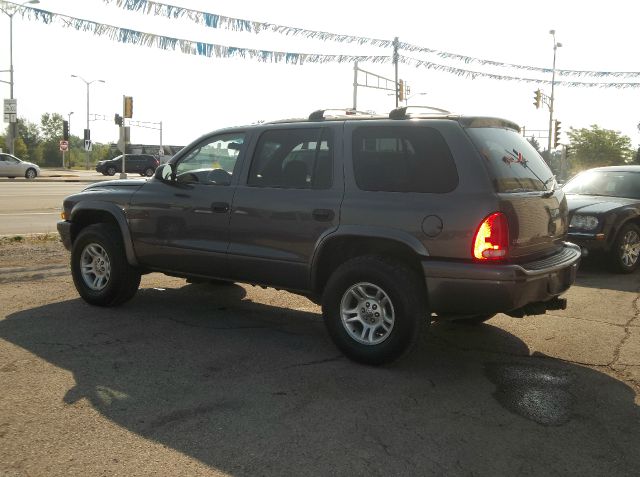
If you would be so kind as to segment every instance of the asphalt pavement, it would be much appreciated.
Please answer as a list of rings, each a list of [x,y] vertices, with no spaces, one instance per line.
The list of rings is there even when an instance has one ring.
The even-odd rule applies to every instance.
[[[640,274],[612,275],[588,264],[579,272],[578,283],[568,291],[568,309],[517,320],[500,314],[480,327],[434,323],[410,357],[388,367],[368,367],[346,360],[332,344],[324,328],[318,306],[296,295],[244,285],[197,285],[156,274],[144,275],[140,292],[121,308],[93,308],[78,298],[68,273],[15,276],[0,287],[0,442],[0,475],[85,475],[381,476],[448,475],[452,476],[541,475],[636,476],[640,467],[640,328],[638,304]]]

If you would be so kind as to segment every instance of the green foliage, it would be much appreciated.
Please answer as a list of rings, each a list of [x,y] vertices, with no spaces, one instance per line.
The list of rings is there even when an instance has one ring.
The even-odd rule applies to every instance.
[[[534,149],[540,153],[541,152],[539,143],[535,137],[532,137],[526,140],[531,144]]]
[[[28,160],[27,147],[25,143],[21,137],[18,137],[14,142],[14,155],[19,158],[24,160]]]
[[[55,113],[44,113],[41,117],[41,124],[40,128],[42,136],[45,141],[59,141],[62,137],[62,128],[63,118],[61,114]]]
[[[590,129],[584,128],[578,129],[570,128],[568,135],[570,139],[570,151],[569,160],[575,165],[574,169],[583,169],[602,166],[620,165],[628,163],[632,160],[633,154],[633,150],[631,146],[631,139],[617,131],[603,129],[596,125],[592,125]]]

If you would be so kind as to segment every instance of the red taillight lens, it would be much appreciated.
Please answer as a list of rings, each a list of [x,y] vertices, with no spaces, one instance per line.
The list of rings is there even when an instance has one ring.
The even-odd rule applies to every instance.
[[[489,260],[503,260],[507,255],[509,239],[508,235],[508,223],[505,215],[499,211],[490,215],[484,219],[476,231],[473,242],[473,258],[484,261]]]

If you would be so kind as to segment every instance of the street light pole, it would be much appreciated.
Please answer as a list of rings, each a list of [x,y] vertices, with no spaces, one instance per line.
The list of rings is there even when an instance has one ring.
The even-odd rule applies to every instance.
[[[550,33],[553,37],[553,52],[554,50],[553,58],[552,77],[551,92],[549,110],[549,122],[548,145],[548,152],[549,156],[548,160],[551,161],[551,150],[553,130],[554,97],[555,78],[556,56],[557,48],[562,47],[562,43],[556,42],[555,35],[555,30],[550,30],[549,34]]]
[[[94,82],[100,82],[105,83],[105,81],[101,79],[96,79],[89,81],[78,75],[72,74],[71,77],[81,79],[86,85],[86,131],[90,130],[89,120],[90,112],[90,85]],[[89,152],[85,145],[86,157],[86,169],[89,170]],[[85,136],[85,142],[87,139]]]
[[[28,4],[36,4],[40,3],[39,0],[29,0],[19,5],[15,6],[11,12],[0,7],[0,11],[6,14],[9,18],[9,30],[10,34],[9,49],[10,62],[9,73],[10,78],[9,82],[10,88],[10,99],[14,99],[14,79],[13,56],[13,17],[19,8]],[[17,124],[17,117],[15,122],[10,122],[9,130],[10,132],[10,143],[9,141],[10,154],[14,155],[14,143],[17,130],[16,126]]]

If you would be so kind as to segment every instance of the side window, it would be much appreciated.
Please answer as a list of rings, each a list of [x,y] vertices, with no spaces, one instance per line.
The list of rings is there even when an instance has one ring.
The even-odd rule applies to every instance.
[[[457,170],[450,150],[444,139],[438,131],[430,127],[414,126],[386,127],[372,126],[366,126],[355,129],[353,139],[353,164],[356,183],[360,189],[370,191],[411,192],[442,193],[453,191],[458,183]]]
[[[333,143],[331,131],[327,128],[306,128],[304,129],[278,129],[264,132],[259,139],[250,169],[248,181],[248,186],[308,189],[329,189],[332,183]]]
[[[191,151],[177,164],[176,177],[179,182],[201,183],[215,185],[229,185],[240,153],[243,146],[245,137],[245,133],[231,133],[215,136],[199,144]]]

